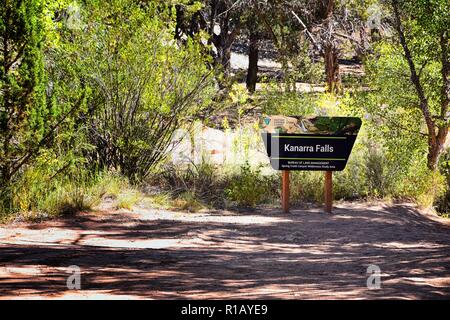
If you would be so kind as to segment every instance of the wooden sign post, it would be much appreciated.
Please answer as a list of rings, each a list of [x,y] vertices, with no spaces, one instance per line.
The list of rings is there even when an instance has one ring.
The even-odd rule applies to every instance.
[[[332,198],[333,200],[332,193],[332,171],[325,171],[324,193],[324,208],[325,212],[330,213],[332,212]]]
[[[289,188],[289,177],[290,171],[288,170],[282,170],[282,196],[281,194],[282,202],[283,213],[288,213],[289,211],[289,197],[290,193]]]
[[[289,174],[291,170],[325,171],[324,192],[324,212],[332,213],[332,172],[344,170],[361,126],[361,119],[354,117],[324,117],[280,116],[265,116],[261,118],[260,125],[262,137],[271,165],[273,169],[282,171],[282,208],[285,213],[289,212]]]

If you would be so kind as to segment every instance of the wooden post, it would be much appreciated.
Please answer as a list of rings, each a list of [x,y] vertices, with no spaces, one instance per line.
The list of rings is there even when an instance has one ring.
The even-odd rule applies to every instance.
[[[325,175],[324,192],[324,197],[325,207],[324,205],[325,212],[330,213],[332,212],[332,171],[325,171]]]
[[[282,196],[281,194],[282,202],[282,206],[284,214],[289,212],[289,177],[290,171],[288,170],[282,170]]]

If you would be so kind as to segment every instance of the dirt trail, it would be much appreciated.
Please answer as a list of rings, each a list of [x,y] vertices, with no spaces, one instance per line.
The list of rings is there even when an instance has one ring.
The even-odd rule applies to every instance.
[[[163,299],[184,298],[289,298],[293,299],[326,298],[348,299],[361,298],[450,298],[450,225],[442,219],[432,219],[408,204],[390,206],[341,203],[332,215],[321,213],[319,209],[293,210],[292,214],[282,214],[277,210],[264,210],[247,213],[222,212],[218,213],[188,214],[150,209],[138,209],[131,213],[121,212],[82,213],[76,216],[35,224],[22,223],[0,227],[0,299],[21,298],[149,298]],[[369,290],[366,286],[367,266],[376,263],[381,269],[381,289]],[[76,265],[81,268],[81,290],[68,290],[66,286],[67,266]]]

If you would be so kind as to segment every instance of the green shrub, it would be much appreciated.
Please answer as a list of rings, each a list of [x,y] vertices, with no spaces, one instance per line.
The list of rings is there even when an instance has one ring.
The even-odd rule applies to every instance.
[[[436,199],[435,204],[437,211],[443,216],[448,217],[450,210],[450,149],[447,150],[441,157],[439,165],[439,169],[444,178],[445,182],[445,190],[441,196]]]
[[[261,203],[266,202],[271,199],[272,199],[277,189],[278,183],[275,181],[273,176],[262,176],[260,167],[252,169],[247,161],[239,170],[238,174],[232,176],[229,184],[225,191],[227,198],[241,206],[246,206],[253,207]]]
[[[290,199],[292,203],[300,203],[305,201],[310,202],[321,202],[323,198],[323,172],[313,171],[291,171],[290,178]]]
[[[302,114],[307,115],[313,114],[316,106],[317,96],[313,94],[309,94],[294,92],[281,92],[275,88],[269,86],[260,96],[258,103],[261,107],[263,113],[271,115],[277,114],[290,115],[298,115]]]
[[[88,101],[89,109],[93,111],[87,124],[93,133],[90,142],[96,147],[92,157],[99,160],[99,164],[109,169],[114,168],[126,176],[134,183],[139,183],[164,159],[170,146],[172,134],[182,125],[187,126],[200,114],[204,116],[214,108],[210,102],[215,92],[212,72],[208,69],[207,64],[212,58],[206,54],[202,44],[203,34],[188,36],[185,42],[174,40],[175,21],[171,8],[150,0],[144,4],[131,0],[116,0],[101,3],[89,1],[85,7],[86,16],[84,21],[87,25],[83,33],[73,39],[78,41],[78,58],[85,72],[86,81],[91,85],[93,98]]]

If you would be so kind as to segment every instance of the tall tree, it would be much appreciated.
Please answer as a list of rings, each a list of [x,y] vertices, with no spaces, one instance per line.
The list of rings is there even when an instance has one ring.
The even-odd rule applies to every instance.
[[[306,6],[300,6],[296,12],[295,7],[291,12],[303,27],[303,31],[311,42],[316,50],[324,59],[327,91],[332,92],[340,92],[342,88],[341,85],[341,77],[339,67],[339,57],[341,53],[343,44],[348,42],[355,47],[355,51],[361,55],[367,51],[367,38],[365,35],[365,23],[363,15],[370,3],[349,0],[345,1],[331,0],[304,0]],[[359,34],[359,37],[355,37],[354,34]]]
[[[334,23],[333,19],[333,15],[335,8],[335,0],[328,0],[321,13],[323,21],[322,22],[324,31],[322,35],[322,39],[323,45],[322,53],[324,58],[327,88],[331,92],[336,92],[340,91],[341,82],[339,70],[338,56],[339,52],[339,48],[336,42],[333,32]]]
[[[427,130],[428,152],[428,168],[436,171],[440,155],[442,154],[449,130],[449,116],[448,112],[450,97],[450,61],[449,46],[450,7],[447,0],[403,0],[391,0],[393,15],[393,24],[398,36],[398,40],[403,50],[403,55],[409,69],[411,83],[415,91],[417,99],[416,107],[421,111]],[[429,84],[430,78],[437,80],[430,88]],[[437,76],[433,76],[433,70],[440,69]],[[440,88],[437,92],[434,88]]]
[[[258,66],[260,46],[262,40],[270,39],[266,32],[264,27],[258,16],[254,14],[252,10],[247,9],[245,15],[242,17],[244,29],[243,32],[247,39],[248,55],[248,64],[246,80],[246,87],[249,92],[254,92],[256,88],[256,85],[258,77]]]
[[[271,39],[278,52],[278,58],[281,64],[285,90],[289,91],[294,88],[295,79],[292,79],[289,70],[291,61],[299,52],[301,37],[300,33],[304,28],[292,17],[292,11],[297,11],[306,6],[307,0],[284,1],[286,0],[271,0],[262,2],[256,0],[252,0],[252,6],[250,16],[253,11],[256,13],[260,27],[264,29],[266,37]]]
[[[226,78],[230,75],[231,67],[231,49],[234,42],[241,30],[241,23],[239,7],[237,5],[240,0],[212,0],[210,9],[211,9],[210,33],[212,41],[217,51],[217,56],[216,60],[222,65],[224,77]],[[216,26],[218,26],[218,31],[216,27]]]
[[[55,138],[62,133],[62,129],[85,101],[85,93],[82,89],[77,96],[71,93],[71,99],[57,100],[61,89],[59,82],[54,79],[48,82],[46,69],[52,69],[51,62],[43,58],[46,50],[56,51],[56,31],[55,22],[56,12],[63,12],[66,4],[62,1],[28,0],[15,1],[3,0],[0,6],[0,187],[0,204],[6,211],[11,209],[12,186],[22,172],[32,165],[43,150],[56,144]],[[74,91],[72,86],[68,91]]]
[[[44,3],[40,0],[28,0],[18,1],[2,0],[0,7],[0,181],[2,197],[7,202],[7,196],[13,177],[27,161],[28,150],[35,148],[34,144],[39,143],[45,134],[45,119],[50,111],[46,108],[45,93],[45,79],[42,47],[44,39],[43,15]],[[4,207],[9,207],[6,202]]]
[[[256,28],[252,28],[249,30],[248,49],[248,56],[249,60],[247,72],[246,83],[247,90],[250,92],[254,92],[256,88],[258,70],[259,50],[259,37]]]

